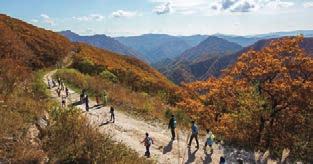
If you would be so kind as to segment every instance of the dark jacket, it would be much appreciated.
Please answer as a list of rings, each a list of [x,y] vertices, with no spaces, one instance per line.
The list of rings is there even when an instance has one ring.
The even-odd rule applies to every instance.
[[[169,123],[168,127],[171,128],[171,129],[176,128],[176,118],[172,117],[169,122]]]

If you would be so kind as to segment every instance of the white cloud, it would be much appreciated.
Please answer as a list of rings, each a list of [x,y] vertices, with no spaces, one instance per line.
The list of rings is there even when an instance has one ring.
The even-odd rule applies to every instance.
[[[43,22],[50,25],[55,25],[55,21],[46,14],[42,14],[40,15],[42,19],[42,23]]]
[[[97,14],[91,14],[86,16],[82,16],[76,17],[74,15],[73,19],[80,21],[102,21],[105,17],[103,15]]]
[[[264,6],[267,7],[270,9],[283,9],[288,8],[294,5],[294,3],[292,2],[283,1],[279,0],[269,0],[269,2]]]
[[[302,3],[304,4],[302,5],[306,8],[313,8],[313,1],[311,2]]]
[[[170,7],[171,3],[169,2],[165,3],[164,3],[155,7],[153,11],[157,14],[159,15],[164,14],[170,13],[171,11],[171,5]]]
[[[167,13],[172,12],[183,14],[190,14],[201,13],[207,15],[207,13],[224,13],[245,12],[261,11],[262,12],[268,10],[279,10],[283,9],[288,8],[294,5],[294,3],[284,0],[151,0],[149,1],[156,4],[156,5],[153,11],[158,14],[163,14]]]
[[[232,8],[231,11],[232,12],[249,12],[255,9],[256,7],[256,5],[252,3],[245,1],[240,3],[239,3]]]
[[[123,10],[119,10],[114,12],[110,15],[115,18],[119,18],[126,17],[126,18],[133,17],[141,15],[135,11],[127,11]]]
[[[221,11],[240,12],[250,12],[260,10],[260,11],[273,10],[279,10],[283,9],[288,8],[294,5],[294,3],[280,0],[218,0],[217,3],[213,4],[212,9],[221,10]]]
[[[156,4],[155,8],[152,10],[157,14],[164,14],[172,12],[174,12],[182,14],[191,14],[203,11],[203,10],[208,8],[209,1],[207,0],[150,0],[151,2]]]
[[[255,2],[257,1],[251,0],[219,0],[212,4],[211,9],[216,10],[222,11],[235,12],[250,12],[256,10],[258,7],[258,3]]]

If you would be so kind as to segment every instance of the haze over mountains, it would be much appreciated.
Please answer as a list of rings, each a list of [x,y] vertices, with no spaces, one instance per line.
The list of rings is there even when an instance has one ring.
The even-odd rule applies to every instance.
[[[96,47],[108,50],[114,52],[124,55],[131,56],[133,56],[140,59],[145,61],[146,59],[138,52],[122,44],[118,41],[113,38],[110,37],[103,34],[102,35],[84,36],[79,35],[69,30],[64,31],[58,32],[62,35],[69,39],[70,41],[75,42],[81,42],[89,44]]]
[[[229,53],[224,53],[222,52],[218,55],[212,55],[208,54],[206,55],[207,59],[201,60],[185,60],[184,55],[179,58],[175,60],[170,61],[166,60],[161,62],[154,65],[158,70],[169,78],[169,79],[178,84],[182,82],[190,82],[198,80],[205,80],[212,76],[216,77],[221,75],[222,71],[235,63],[239,56],[249,50],[253,50],[258,51],[267,46],[271,41],[277,39],[276,38],[272,39],[266,39],[258,41],[254,44],[248,47],[243,48],[238,51],[238,47],[233,47],[233,52],[229,51]],[[308,37],[303,40],[301,46],[309,55],[313,55],[313,37]],[[220,46],[226,48],[224,49],[232,50],[231,47],[235,45],[229,44],[232,42],[226,43],[229,42],[225,40],[218,43],[221,45],[216,44],[216,46]],[[194,48],[194,51],[199,51],[201,48],[201,46]],[[207,42],[207,44],[212,44],[214,43]],[[225,47],[226,44],[229,47]],[[204,43],[199,44],[205,44],[205,40]]]
[[[123,55],[132,56],[148,63],[157,69],[175,83],[179,84],[182,82],[189,82],[197,80],[204,80],[211,76],[219,76],[222,70],[235,62],[238,56],[249,49],[254,49],[258,50],[271,39],[286,36],[295,36],[301,34],[307,38],[313,36],[313,30],[304,30],[300,31],[283,32],[246,36],[239,36],[219,34],[209,35],[176,36],[164,34],[146,34],[138,36],[120,37],[111,38],[105,35],[81,36],[70,31],[65,31],[59,32],[70,40],[76,42],[82,42],[90,44],[99,48],[106,49]],[[307,40],[307,44],[311,44],[311,42]],[[306,46],[307,50],[310,46]]]
[[[186,50],[198,44],[202,41],[208,37],[205,35],[182,36],[174,36],[163,34],[146,34],[144,35],[139,36],[123,37],[117,37],[116,39],[122,43],[138,51],[144,55],[149,61],[150,63],[154,63],[167,58],[172,59],[176,57]]]
[[[216,60],[224,56],[230,55],[237,52],[242,49],[242,46],[232,42],[230,42],[224,39],[219,38],[215,36],[211,36],[204,40],[198,45],[185,51],[176,59],[171,62],[167,61],[163,64],[161,62],[155,65],[160,71],[170,79],[176,83],[185,82],[190,82],[198,79],[202,79],[202,77]]]

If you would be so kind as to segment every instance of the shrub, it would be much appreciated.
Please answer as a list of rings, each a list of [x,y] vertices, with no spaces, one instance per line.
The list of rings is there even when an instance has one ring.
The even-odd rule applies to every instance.
[[[125,145],[113,141],[110,136],[100,133],[97,128],[89,124],[87,119],[81,114],[80,110],[72,108],[70,109],[57,109],[57,108],[52,111],[50,125],[48,128],[48,134],[47,138],[44,143],[45,150],[47,149],[51,162],[74,163],[82,162],[85,163],[91,162],[96,163],[149,163],[144,158],[140,158],[136,152],[130,149]]]
[[[106,70],[102,72],[101,71],[100,76],[103,78],[109,80],[113,82],[117,82],[118,81],[118,77],[109,71]]]

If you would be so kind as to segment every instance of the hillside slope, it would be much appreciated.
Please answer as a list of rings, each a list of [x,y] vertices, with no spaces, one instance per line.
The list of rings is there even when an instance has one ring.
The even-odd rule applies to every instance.
[[[240,55],[246,52],[251,49],[256,51],[260,51],[263,48],[270,44],[270,42],[278,39],[267,39],[265,40],[261,40],[250,46],[241,50],[238,52],[230,55],[224,56],[220,58],[216,61],[214,65],[212,65],[210,70],[207,70],[207,71],[202,78],[202,80],[204,80],[211,76],[217,76],[221,75],[222,71],[223,70],[230,66],[234,64]],[[309,55],[313,55],[313,38],[304,38],[303,42],[301,44],[301,48],[303,48],[307,54],[308,53]],[[207,60],[197,64],[203,64],[207,62],[210,62],[210,60]]]
[[[164,74],[170,79],[177,83],[183,81],[187,82],[198,80],[205,80],[212,76],[216,77],[221,75],[222,71],[223,70],[235,63],[238,58],[242,53],[246,52],[251,49],[258,51],[265,47],[272,41],[277,39],[267,39],[258,41],[254,44],[239,51],[232,54],[229,54],[217,57],[212,57],[205,60],[202,60],[198,62],[191,63],[187,61],[184,61],[178,64],[172,61],[163,61],[163,63],[159,63],[155,65],[158,70]],[[313,55],[313,38],[304,38],[303,43],[302,41],[301,46],[308,54]],[[187,81],[184,79],[188,79]]]
[[[163,59],[169,58],[167,59],[173,59],[178,56],[188,48],[192,47],[184,41],[182,40],[172,40],[174,41],[169,41],[162,44],[160,46],[153,49],[148,53],[150,55],[146,57],[148,57],[150,62],[156,63]]]
[[[26,23],[22,21],[0,14],[0,58],[2,59],[7,58],[16,59],[17,62],[21,62],[32,68],[41,68],[55,65],[59,61],[65,57],[70,51],[71,47],[71,43],[64,37],[53,32],[42,29]]]
[[[108,51],[90,46],[86,44],[78,43],[80,44],[76,44],[77,54],[74,59],[73,67],[76,68],[82,72],[94,74],[99,74],[106,70],[112,73],[117,77],[119,82],[130,88],[135,91],[144,91],[149,93],[154,94],[161,91],[172,92],[176,89],[176,85],[171,82],[164,76],[156,70],[145,63],[135,58],[121,55]],[[89,70],[85,67],[89,67],[90,64],[92,66]],[[92,70],[89,72],[87,71]]]

